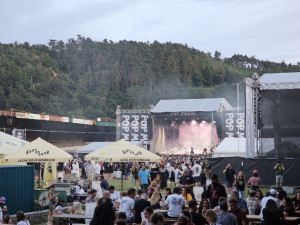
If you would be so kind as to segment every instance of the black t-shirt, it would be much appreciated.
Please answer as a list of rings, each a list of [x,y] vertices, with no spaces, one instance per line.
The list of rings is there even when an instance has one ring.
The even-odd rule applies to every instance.
[[[227,169],[226,172],[226,181],[230,181],[233,182],[234,178],[235,173],[236,174],[234,169]]]
[[[140,199],[136,201],[134,206],[135,214],[135,222],[136,224],[140,224],[142,222],[141,213],[147,206],[151,206],[150,202],[144,199]]]
[[[64,167],[64,163],[60,163],[60,161],[57,166],[57,170],[59,171],[63,171]]]
[[[227,196],[226,191],[224,186],[218,183],[218,184],[213,185],[214,188],[216,192],[216,195],[213,199],[213,190],[210,184],[207,190],[207,198],[211,199],[210,200],[210,208],[212,209],[218,205],[218,199],[219,197],[223,197],[226,198]]]
[[[264,221],[263,225],[280,225],[282,224],[280,218],[283,218],[283,212],[278,208],[264,208],[262,212]]]
[[[180,179],[180,182],[179,183],[183,185],[188,185],[196,183],[194,181],[194,180],[193,176],[189,175],[185,176],[187,175],[183,175]]]
[[[291,200],[295,203],[295,209],[299,210],[300,208],[300,200],[296,200],[298,199],[295,197]]]
[[[124,167],[125,169],[126,174],[127,173],[130,172],[130,167],[129,163],[125,163]]]
[[[203,225],[207,223],[205,218],[200,214],[195,212],[190,212],[192,217],[192,222],[196,225]]]

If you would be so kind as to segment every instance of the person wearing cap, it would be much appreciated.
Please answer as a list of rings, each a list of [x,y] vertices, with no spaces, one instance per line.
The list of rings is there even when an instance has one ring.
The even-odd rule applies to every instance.
[[[219,183],[218,176],[215,174],[213,174],[211,180],[212,178],[212,184],[208,186],[206,194],[207,194],[207,198],[209,198],[210,206],[211,210],[212,209],[218,205],[218,199],[219,197],[223,197],[226,198],[227,196],[225,188],[222,184]]]
[[[183,197],[179,195],[180,189],[179,187],[175,187],[173,190],[173,194],[169,195],[165,202],[167,208],[168,206],[170,211],[167,214],[168,217],[179,217],[179,216],[182,211],[182,205],[183,207],[186,203],[186,202]]]
[[[221,202],[220,203],[219,212],[217,212],[217,218],[218,216],[217,222],[218,222],[223,225],[237,225],[237,219],[233,214],[228,212],[228,206],[226,200],[225,200]]]
[[[64,218],[52,217],[52,224],[55,225],[67,224],[69,223],[67,218]],[[59,214],[58,215],[62,214],[62,210],[63,210],[61,206],[57,206],[55,209],[55,214]]]
[[[109,186],[110,198],[111,198],[114,205],[115,206],[117,205],[117,201],[120,200],[120,192],[116,191],[114,186]]]
[[[247,184],[252,186],[252,190],[256,190],[254,191],[258,190],[261,183],[260,176],[259,178],[257,170],[253,170],[253,176],[251,177],[250,178],[247,183]]]
[[[198,208],[198,204],[196,200],[190,200],[188,204],[189,211],[192,217],[192,221],[193,223],[198,225],[202,225],[206,224],[206,221],[204,217],[199,213],[197,213]]]
[[[268,201],[268,200],[273,199],[276,204],[279,209],[280,205],[280,202],[278,198],[276,198],[276,195],[279,193],[274,189],[272,189],[269,191],[270,195],[268,196],[263,198],[261,202],[261,211],[260,215],[262,215],[262,212],[264,208],[265,208]]]

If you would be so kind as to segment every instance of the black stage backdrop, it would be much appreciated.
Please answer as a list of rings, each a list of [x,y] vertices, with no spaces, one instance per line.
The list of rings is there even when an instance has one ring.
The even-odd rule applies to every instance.
[[[228,163],[230,163],[237,174],[239,171],[243,171],[247,181],[252,175],[253,170],[257,170],[259,176],[261,180],[262,185],[275,185],[275,172],[274,167],[279,159],[271,159],[263,158],[255,159],[235,157],[217,158],[208,159],[209,163],[212,167],[212,172],[218,175],[221,183],[225,183],[225,174],[222,173]],[[284,179],[284,186],[300,186],[300,158],[293,159],[282,159],[280,160],[283,164],[285,171],[283,175]]]

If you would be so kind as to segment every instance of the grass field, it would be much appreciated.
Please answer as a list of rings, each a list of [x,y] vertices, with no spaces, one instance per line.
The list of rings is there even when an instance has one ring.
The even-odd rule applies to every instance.
[[[117,191],[121,191],[121,180],[119,179],[116,179],[108,181],[109,183],[109,185],[113,185]],[[123,181],[123,191],[127,191],[130,188],[134,188],[134,183],[130,181],[124,180]],[[268,187],[261,187],[260,189],[265,197],[266,193],[267,192],[271,189]],[[245,191],[244,197],[246,198],[248,195]],[[294,197],[294,195],[287,195],[290,197]],[[138,183],[137,181],[137,187],[136,187],[138,190]],[[168,186],[169,187],[170,187],[169,183]]]

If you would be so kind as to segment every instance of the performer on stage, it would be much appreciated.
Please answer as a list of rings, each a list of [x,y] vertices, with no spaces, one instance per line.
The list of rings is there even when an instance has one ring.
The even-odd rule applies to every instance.
[[[190,154],[194,154],[193,146],[192,148],[191,146]]]

